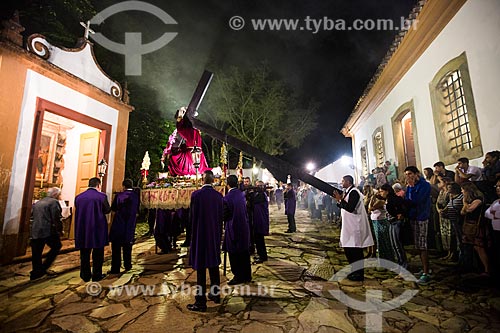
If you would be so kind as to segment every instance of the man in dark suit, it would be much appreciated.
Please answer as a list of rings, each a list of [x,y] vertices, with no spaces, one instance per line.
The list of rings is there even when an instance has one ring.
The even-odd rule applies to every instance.
[[[75,201],[75,248],[80,249],[80,259],[81,263],[80,276],[86,283],[91,280],[100,281],[105,277],[102,273],[102,267],[104,259],[104,248],[108,243],[108,226],[106,216],[111,210],[106,194],[101,192],[101,182],[99,178],[96,177],[89,179],[89,186],[86,191],[76,196]],[[91,254],[93,263],[91,271],[90,260]]]
[[[261,181],[256,181],[257,190],[252,193],[253,213],[253,219],[254,237],[257,254],[254,261],[255,264],[262,263],[268,260],[266,245],[265,244],[265,236],[269,235],[269,207],[268,198],[265,189],[265,184]]]
[[[32,265],[33,270],[30,273],[30,281],[44,276],[58,254],[62,246],[60,239],[60,234],[62,230],[61,213],[62,210],[58,200],[61,192],[59,188],[55,187],[49,189],[46,197],[38,201],[33,208],[33,221],[31,231]],[[50,249],[45,260],[42,264],[42,255],[45,245],[49,245]]]
[[[288,183],[286,189],[284,193],[285,207],[285,214],[287,215],[288,225],[288,229],[285,233],[292,233],[296,232],[296,227],[294,215],[295,215],[296,207],[296,197],[295,192],[291,183]]]
[[[123,250],[123,259],[125,271],[131,270],[132,266],[131,260],[132,248],[135,237],[136,220],[139,207],[139,198],[133,187],[133,183],[131,179],[125,179],[122,184],[123,188],[123,192],[117,193],[111,206],[112,211],[116,212],[110,231],[109,237],[112,244],[112,261],[110,274],[120,274],[121,258],[121,253]]]
[[[223,249],[228,252],[232,272],[235,277],[227,284],[232,285],[251,281],[251,273],[250,254],[249,250],[250,244],[250,230],[247,216],[245,194],[238,189],[238,179],[234,174],[227,177],[227,183],[229,190],[223,200],[224,204],[225,235],[224,240]]]
[[[221,262],[220,256],[223,215],[223,196],[213,188],[214,176],[211,170],[206,170],[203,175],[204,184],[201,189],[194,192],[191,197],[190,210],[190,222],[192,227],[191,244],[189,255],[189,260],[191,265],[197,272],[197,287],[195,299],[195,304],[187,304],[187,309],[193,311],[205,312],[207,308],[206,304],[207,300],[206,295],[206,270],[208,267],[211,285],[209,299],[216,303],[220,303],[220,281],[219,266]]]

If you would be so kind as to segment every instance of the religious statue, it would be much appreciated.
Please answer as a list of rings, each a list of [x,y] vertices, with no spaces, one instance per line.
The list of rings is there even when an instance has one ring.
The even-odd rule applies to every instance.
[[[167,160],[167,166],[170,176],[181,176],[194,175],[197,173],[193,163],[191,152],[194,146],[202,148],[202,140],[200,132],[198,129],[194,128],[186,113],[186,108],[182,107],[175,113],[176,123],[176,129],[170,136],[161,159],[162,163]],[[200,158],[200,164],[198,169],[198,173],[202,174],[205,170],[209,170],[204,153],[202,151]]]

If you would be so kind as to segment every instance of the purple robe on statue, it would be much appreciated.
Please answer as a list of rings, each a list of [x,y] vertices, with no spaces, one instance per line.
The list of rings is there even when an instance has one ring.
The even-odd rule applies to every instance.
[[[223,217],[223,196],[210,185],[204,185],[201,189],[192,193],[190,208],[190,222],[192,226],[192,235],[189,255],[190,265],[196,270],[210,268],[219,266],[221,262],[220,254],[221,248],[222,225]]]
[[[196,175],[196,170],[194,167],[191,152],[192,149],[195,145],[201,149],[202,147],[202,138],[199,130],[193,127],[185,115],[184,118],[176,123],[177,132],[185,141],[185,145],[181,145],[178,150],[173,150],[172,154],[169,158],[168,168],[169,172],[172,176]],[[205,156],[203,152],[201,152],[200,161],[200,165],[198,169],[198,173],[201,174],[205,171],[210,169],[207,164]]]
[[[139,207],[139,197],[132,189],[128,189],[122,192],[118,193],[117,192],[110,209],[116,212],[111,227],[109,237],[109,241],[123,244],[130,244],[134,242],[135,235],[136,219]]]
[[[265,192],[256,191],[253,195],[254,195],[253,200],[253,217],[254,233],[265,235],[269,235],[269,215],[268,202],[268,198]]]
[[[296,198],[295,191],[292,189],[284,193],[285,207],[285,214],[288,215],[294,215],[296,210]]]
[[[109,202],[105,193],[100,192],[94,188],[90,188],[75,197],[75,248],[80,249],[102,248],[108,244],[108,226],[105,214],[109,214],[110,210]]]
[[[250,229],[248,221],[247,214],[245,194],[235,187],[229,191],[224,198],[224,210],[225,230],[225,234],[223,248],[226,251],[230,253],[240,253],[249,251],[250,243]]]

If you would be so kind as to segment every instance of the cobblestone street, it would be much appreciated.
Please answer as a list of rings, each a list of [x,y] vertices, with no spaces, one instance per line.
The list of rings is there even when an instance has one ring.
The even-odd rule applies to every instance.
[[[305,210],[299,210],[296,216],[298,233],[286,235],[286,216],[273,207],[271,211],[271,235],[266,238],[269,256],[269,262],[253,266],[253,282],[245,286],[227,286],[227,281],[232,277],[229,266],[227,276],[222,278],[223,304],[208,303],[207,313],[192,313],[186,309],[186,305],[193,302],[192,287],[197,277],[187,263],[187,250],[183,247],[177,252],[164,255],[155,254],[154,238],[148,238],[134,246],[133,269],[119,276],[109,276],[100,283],[84,283],[79,277],[79,252],[61,253],[52,269],[58,274],[29,282],[29,272],[32,266],[29,262],[2,267],[0,286],[0,332],[13,332],[246,332],[250,333],[299,332],[365,332],[365,313],[349,308],[333,297],[331,291],[339,290],[356,299],[364,301],[367,290],[382,290],[384,300],[388,301],[400,295],[406,290],[418,290],[418,294],[400,307],[383,313],[383,332],[470,332],[475,333],[500,332],[500,298],[498,290],[482,287],[460,288],[461,280],[450,272],[452,267],[431,258],[431,267],[434,271],[431,283],[426,286],[418,286],[413,282],[399,279],[391,272],[373,268],[367,269],[365,283],[329,282],[330,278],[347,264],[342,251],[338,246],[339,230],[337,226],[323,222],[312,222]],[[411,252],[410,271],[418,271],[419,259]],[[109,259],[102,270],[109,270]]]

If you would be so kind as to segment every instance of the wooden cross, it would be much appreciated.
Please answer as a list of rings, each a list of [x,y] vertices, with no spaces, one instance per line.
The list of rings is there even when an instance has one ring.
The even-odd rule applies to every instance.
[[[90,28],[90,21],[85,22],[87,23],[81,22],[80,21],[80,25],[84,27],[85,29],[84,39],[88,39],[90,33],[94,34],[95,32],[91,29]]]

